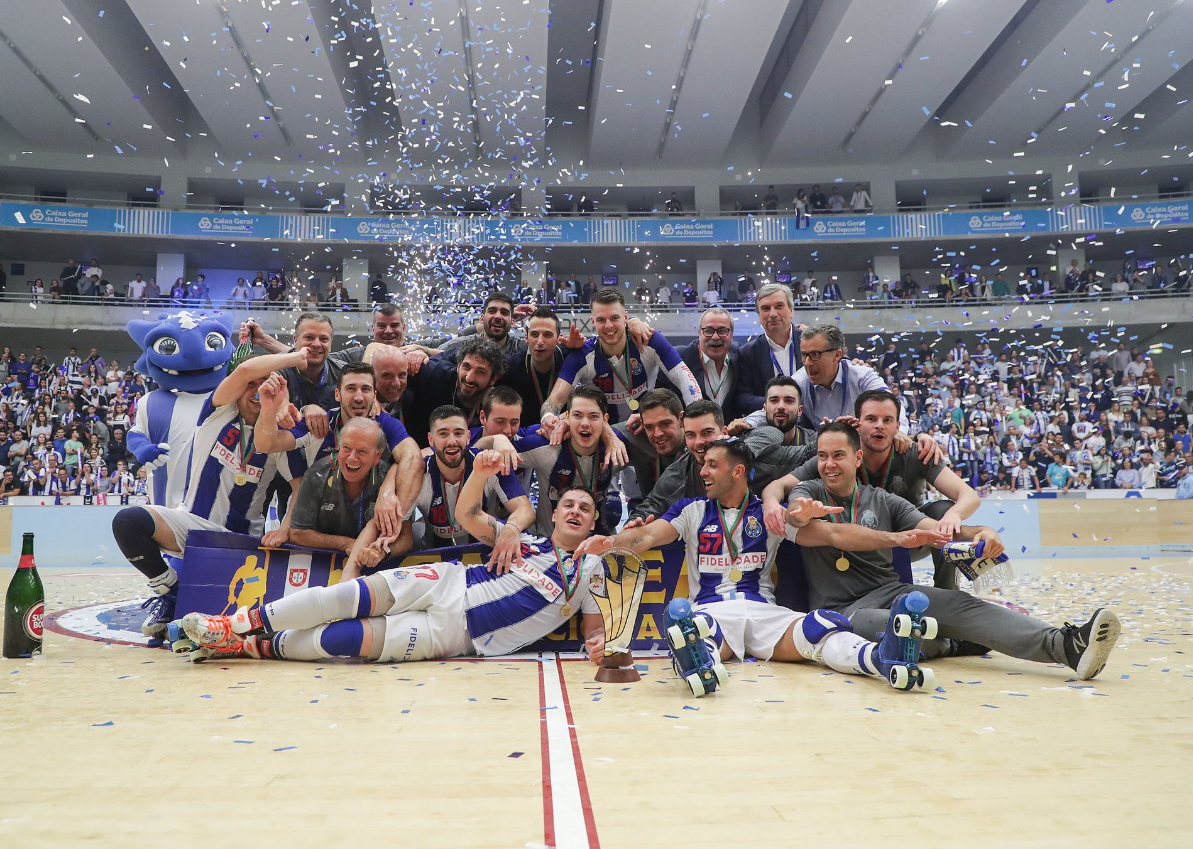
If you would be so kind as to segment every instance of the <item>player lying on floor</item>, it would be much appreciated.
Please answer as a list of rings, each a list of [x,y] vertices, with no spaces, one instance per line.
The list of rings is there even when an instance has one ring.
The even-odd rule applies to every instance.
[[[605,654],[603,621],[592,591],[603,592],[605,569],[600,557],[575,558],[572,553],[593,528],[597,508],[590,492],[576,486],[561,493],[553,515],[554,529],[549,539],[522,534],[521,562],[514,561],[507,572],[453,562],[429,563],[383,571],[367,577],[344,580],[331,587],[306,589],[265,605],[239,608],[231,617],[191,613],[182,619],[182,628],[199,649],[194,659],[240,657],[315,660],[336,656],[355,657],[384,662],[423,660],[471,654],[490,656],[512,653],[542,638],[578,612],[589,658],[599,664]],[[507,469],[499,453],[486,450],[475,457],[472,473],[461,488],[457,507],[459,520],[473,537],[492,547],[502,530],[502,522],[483,511],[482,502],[486,479]]]
[[[784,538],[804,544],[863,550],[943,542],[944,536],[933,531],[911,530],[902,535],[880,532],[859,526],[806,521],[840,511],[809,499],[792,505],[792,521],[799,519],[807,526],[797,529],[790,525],[783,535],[768,532],[764,525],[761,501],[747,489],[752,458],[742,440],[730,438],[716,441],[708,447],[701,472],[707,497],[679,500],[662,519],[612,536],[593,536],[579,545],[578,554],[602,553],[613,548],[627,548],[639,553],[682,538],[686,547],[689,585],[693,596],[692,618],[705,619],[706,642],[712,661],[752,658],[790,662],[815,660],[843,673],[890,677],[893,666],[908,664],[902,659],[912,648],[888,628],[888,638],[877,644],[853,632],[847,617],[831,611],[796,612],[775,604],[772,575],[777,549]],[[673,602],[667,617],[683,607]],[[676,669],[686,677],[690,668]],[[687,667],[681,656],[676,667]],[[913,665],[919,651],[910,653]],[[913,686],[917,676],[908,679]]]

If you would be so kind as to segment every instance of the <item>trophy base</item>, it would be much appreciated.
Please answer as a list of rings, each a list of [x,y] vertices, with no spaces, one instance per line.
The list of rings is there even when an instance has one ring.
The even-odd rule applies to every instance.
[[[602,683],[632,683],[640,680],[640,675],[635,667],[631,653],[627,651],[620,651],[606,654],[602,661],[602,665],[596,673],[595,680]]]

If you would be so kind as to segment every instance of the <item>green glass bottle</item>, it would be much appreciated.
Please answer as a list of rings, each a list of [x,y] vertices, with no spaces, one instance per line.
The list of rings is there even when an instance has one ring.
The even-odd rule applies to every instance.
[[[3,646],[2,653],[5,658],[26,658],[42,652],[43,639],[44,589],[36,568],[34,558],[34,533],[24,533],[23,545],[18,567],[9,585],[5,600]]]

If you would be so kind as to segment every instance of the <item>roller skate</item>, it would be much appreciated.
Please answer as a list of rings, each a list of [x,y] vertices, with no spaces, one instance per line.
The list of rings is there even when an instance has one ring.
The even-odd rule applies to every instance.
[[[171,651],[176,654],[189,654],[195,651],[200,647],[184,632],[180,619],[168,623],[166,641]]]
[[[168,627],[174,617],[174,612],[179,590],[175,587],[160,595],[152,595],[141,604],[142,609],[146,610],[148,615],[141,625],[141,631],[145,636],[156,639],[166,639]]]
[[[909,690],[916,686],[929,690],[934,688],[934,676],[932,670],[918,665],[921,640],[935,638],[938,630],[936,619],[924,616],[929,603],[927,596],[921,592],[913,591],[899,596],[891,607],[886,631],[878,635],[878,645],[875,655],[880,671],[896,690]]]
[[[708,638],[713,634],[707,617],[693,612],[690,601],[683,598],[675,598],[669,603],[665,616],[665,633],[672,656],[673,667],[677,675],[685,681],[694,696],[701,697],[728,683],[728,674],[717,653],[711,651],[716,642]]]

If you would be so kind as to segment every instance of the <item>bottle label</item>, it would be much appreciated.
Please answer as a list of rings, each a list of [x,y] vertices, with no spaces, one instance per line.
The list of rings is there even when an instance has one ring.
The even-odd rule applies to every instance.
[[[30,608],[25,615],[23,625],[25,632],[29,638],[40,641],[43,639],[43,630],[44,602],[39,602]]]

